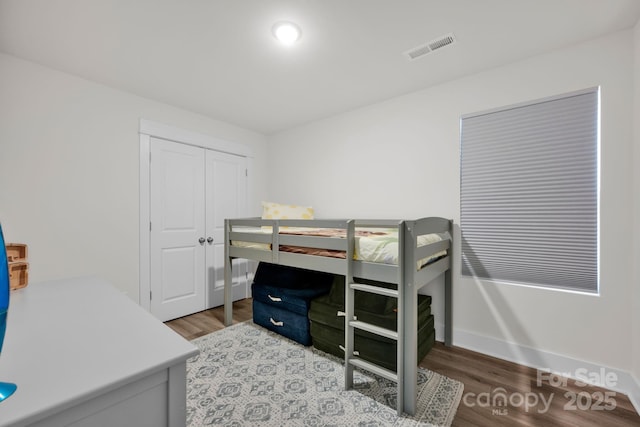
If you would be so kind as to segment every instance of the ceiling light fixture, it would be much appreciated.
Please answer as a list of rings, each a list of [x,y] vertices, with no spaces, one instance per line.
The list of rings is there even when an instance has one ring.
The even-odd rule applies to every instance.
[[[299,39],[301,35],[301,31],[299,27],[295,24],[291,22],[278,22],[272,27],[272,31],[275,38],[285,45],[290,46],[294,44]]]

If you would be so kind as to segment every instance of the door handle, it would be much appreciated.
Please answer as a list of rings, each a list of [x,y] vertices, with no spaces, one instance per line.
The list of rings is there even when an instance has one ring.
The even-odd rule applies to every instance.
[[[211,244],[213,243],[214,239],[212,237],[208,237],[207,240],[208,243]]]
[[[199,238],[199,242],[202,246],[204,244],[205,240],[205,239],[206,238],[203,237]]]

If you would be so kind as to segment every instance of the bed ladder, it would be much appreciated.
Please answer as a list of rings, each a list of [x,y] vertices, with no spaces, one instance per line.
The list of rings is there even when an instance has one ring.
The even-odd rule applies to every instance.
[[[405,403],[405,388],[403,384],[403,377],[406,351],[415,351],[415,343],[406,342],[405,338],[403,316],[405,312],[405,290],[402,284],[406,282],[407,272],[399,265],[398,285],[397,290],[366,284],[356,283],[352,275],[352,269],[348,268],[345,277],[345,390],[353,388],[353,371],[354,367],[362,369],[397,383],[397,412],[400,417],[404,411],[412,415],[415,410],[415,392],[413,402],[407,407]],[[395,331],[357,320],[354,306],[355,290],[397,298],[397,327]],[[359,358],[358,353],[354,346],[354,333],[356,329],[366,331],[384,337],[395,340],[397,345],[397,367],[396,372]],[[406,247],[405,242],[405,225],[403,221],[398,227],[399,246],[399,256],[413,256],[413,251],[409,248],[410,254],[402,253]],[[414,305],[416,301],[408,301]]]

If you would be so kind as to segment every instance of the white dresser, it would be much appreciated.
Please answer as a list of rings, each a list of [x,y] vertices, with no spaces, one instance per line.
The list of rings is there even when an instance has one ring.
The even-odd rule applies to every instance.
[[[7,330],[0,360],[0,381],[16,383],[18,388],[15,394],[0,404],[0,426],[48,426],[157,427],[161,426],[184,427],[186,422],[186,359],[198,353],[198,349],[148,313],[104,280],[93,278],[78,278],[39,283],[11,293]]]

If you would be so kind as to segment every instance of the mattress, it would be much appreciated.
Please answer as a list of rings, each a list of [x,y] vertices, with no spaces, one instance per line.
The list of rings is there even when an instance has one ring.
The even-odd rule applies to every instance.
[[[354,259],[362,261],[398,265],[398,228],[357,228],[355,238]],[[280,229],[279,233],[283,234],[338,238],[345,238],[346,234],[345,229],[305,228],[291,228]],[[281,245],[280,251],[339,258],[345,258],[345,252],[341,251]],[[264,250],[271,250],[271,244],[261,243],[238,241],[232,241],[233,246]],[[417,247],[443,240],[440,235],[434,233],[418,236]],[[440,257],[446,255],[446,251],[444,250],[421,260],[417,263],[419,268]],[[273,231],[259,228],[241,228],[242,232],[251,233],[269,234]]]

